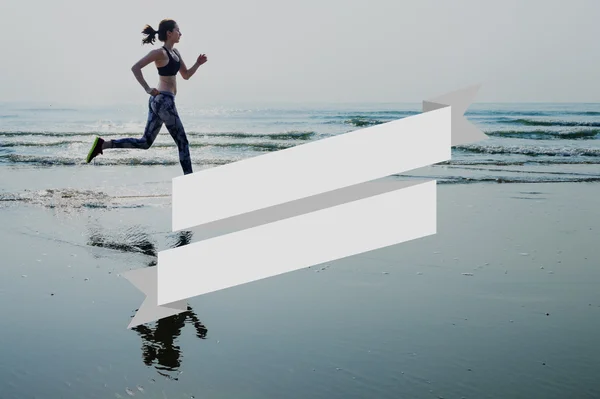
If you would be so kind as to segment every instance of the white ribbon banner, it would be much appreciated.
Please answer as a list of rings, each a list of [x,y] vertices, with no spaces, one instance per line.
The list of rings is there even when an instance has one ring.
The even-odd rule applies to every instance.
[[[477,85],[423,103],[424,113],[214,168],[173,179],[173,231],[200,226],[221,226],[234,223],[236,231],[180,247],[159,252],[157,266],[131,271],[123,275],[148,296],[127,328],[186,311],[186,299],[327,262],[416,239],[436,233],[436,182],[377,182],[373,181],[451,159],[451,146],[479,141],[488,137],[464,118],[464,113],[478,89]]]

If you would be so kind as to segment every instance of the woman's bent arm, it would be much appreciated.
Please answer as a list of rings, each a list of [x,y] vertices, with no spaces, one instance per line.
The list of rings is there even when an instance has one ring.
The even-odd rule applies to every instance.
[[[132,66],[131,70],[133,73],[137,80],[147,93],[150,91],[150,87],[145,80],[142,73],[142,68],[143,68],[152,62],[158,60],[161,55],[161,49],[157,49],[151,51],[145,56]]]

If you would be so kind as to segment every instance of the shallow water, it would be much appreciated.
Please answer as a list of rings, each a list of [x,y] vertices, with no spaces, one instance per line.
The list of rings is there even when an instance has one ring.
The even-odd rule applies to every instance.
[[[0,270],[0,314],[3,328],[0,349],[0,389],[3,398],[69,398],[144,397],[169,398],[280,397],[317,398],[378,397],[485,398],[518,397],[594,397],[600,395],[597,372],[600,368],[600,348],[596,343],[600,330],[600,253],[595,245],[600,218],[596,204],[597,184],[471,185],[440,185],[438,235],[190,299],[189,312],[127,331],[126,326],[145,296],[119,274],[127,270],[155,265],[157,251],[197,241],[196,231],[171,233],[169,200],[151,206],[138,197],[138,207],[47,207],[43,202],[13,202],[0,209],[3,266]]]

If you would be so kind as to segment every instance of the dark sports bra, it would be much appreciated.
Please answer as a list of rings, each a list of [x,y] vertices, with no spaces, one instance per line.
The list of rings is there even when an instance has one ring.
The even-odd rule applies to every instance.
[[[167,54],[169,58],[169,62],[166,66],[162,67],[157,67],[159,75],[162,76],[172,76],[176,75],[179,71],[181,63],[173,58],[168,50],[164,47],[163,47],[167,53]]]

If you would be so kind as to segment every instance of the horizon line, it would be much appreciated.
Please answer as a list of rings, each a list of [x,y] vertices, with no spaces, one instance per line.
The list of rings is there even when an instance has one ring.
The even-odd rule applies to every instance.
[[[304,101],[280,100],[247,100],[245,101],[218,101],[184,102],[183,107],[192,106],[208,106],[263,105],[337,105],[421,105],[424,100],[418,101],[345,101],[306,100]],[[75,106],[79,108],[96,107],[143,106],[145,101],[133,101],[117,103],[104,103],[56,102],[40,100],[20,101],[14,101],[0,100],[0,105],[18,105],[16,104],[41,105],[46,104],[47,107],[60,106]],[[600,105],[600,101],[595,102],[591,101],[524,101],[473,101],[470,106],[479,105],[536,105],[540,104],[547,105]]]

